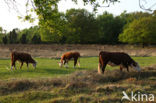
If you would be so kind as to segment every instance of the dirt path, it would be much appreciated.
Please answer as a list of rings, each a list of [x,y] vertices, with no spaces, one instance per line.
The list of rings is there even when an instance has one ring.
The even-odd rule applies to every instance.
[[[14,51],[27,52],[31,54],[35,57],[48,58],[56,58],[61,56],[62,54],[63,53],[69,51],[79,51],[81,54],[81,56],[98,56],[98,53],[101,51],[111,51],[116,52],[114,51],[121,52],[125,52],[131,55],[132,56],[156,56],[156,47],[147,47],[143,48],[129,45],[78,45],[66,45],[68,44],[63,45],[53,44],[49,44],[31,45],[25,44],[27,45],[17,44],[18,45],[13,44],[11,45],[0,45],[0,58],[9,58],[10,56],[10,51]]]

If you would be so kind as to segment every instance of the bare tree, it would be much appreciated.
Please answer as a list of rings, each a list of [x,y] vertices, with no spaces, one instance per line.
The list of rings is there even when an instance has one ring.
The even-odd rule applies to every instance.
[[[84,5],[91,4],[94,8],[95,12],[96,11],[98,7],[109,7],[115,3],[118,2],[120,2],[120,0],[82,0],[84,3]],[[138,0],[139,4],[139,7],[144,10],[149,11],[154,11],[156,8],[156,0]],[[6,3],[9,8],[12,8],[18,12],[19,12],[19,9],[17,7],[17,1],[19,0],[4,0],[5,4]],[[35,11],[36,7],[34,1],[35,0],[26,0],[26,13],[29,9],[28,10],[28,6],[31,6]],[[72,0],[73,2],[77,3],[78,0]]]
[[[144,10],[149,11],[154,11],[156,8],[156,0],[139,0],[139,7]]]

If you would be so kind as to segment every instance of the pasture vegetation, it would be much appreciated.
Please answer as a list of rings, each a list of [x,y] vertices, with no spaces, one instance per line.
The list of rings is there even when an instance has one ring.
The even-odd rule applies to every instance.
[[[0,62],[0,103],[72,103],[120,103],[122,96],[122,91],[129,93],[132,91],[137,93],[138,91],[142,93],[151,93],[156,95],[156,89],[155,91],[156,84],[155,79],[156,81],[156,71],[154,66],[145,68],[144,68],[139,77],[137,72],[132,71],[128,74],[126,71],[120,74],[119,67],[111,67],[107,66],[106,70],[105,75],[101,75],[97,74],[97,70],[98,58],[96,57],[84,57],[80,59],[81,64],[81,68],[73,69],[73,60],[69,64],[69,68],[59,68],[58,65],[59,59],[35,58],[38,62],[37,69],[33,70],[31,65],[28,70],[25,64],[21,70],[18,69],[13,71],[6,69],[7,67],[10,68],[10,59],[1,59]],[[133,57],[133,59],[139,63],[142,66],[140,67],[149,66],[156,63],[156,57]],[[19,68],[19,62],[16,67]],[[130,101],[124,101],[125,103]],[[155,100],[156,102],[156,97]]]
[[[80,59],[80,63],[81,67],[79,68],[78,66],[75,70],[73,67],[73,61],[70,61],[69,64],[69,68],[65,68],[65,67],[60,68],[58,65],[58,61],[59,63],[60,59],[54,59],[40,58],[36,58],[34,59],[38,62],[37,67],[35,70],[31,64],[29,64],[28,70],[26,64],[24,64],[22,69],[20,71],[19,68],[20,64],[21,63],[17,62],[16,63],[17,70],[12,71],[10,70],[10,66],[11,62],[10,59],[0,59],[0,70],[1,70],[0,74],[0,78],[1,80],[3,79],[20,78],[42,78],[53,77],[57,77],[62,75],[69,74],[76,71],[83,70],[90,70],[97,69],[98,63],[98,57],[84,57]],[[141,65],[139,66],[148,66],[156,63],[156,57],[131,57]],[[109,70],[115,69],[120,67],[113,67],[107,66],[106,69],[106,70],[110,69]]]

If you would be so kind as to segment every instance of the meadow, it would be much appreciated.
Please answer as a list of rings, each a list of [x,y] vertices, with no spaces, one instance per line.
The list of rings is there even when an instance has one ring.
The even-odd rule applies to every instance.
[[[28,69],[25,63],[20,71],[19,67],[20,65],[20,63],[18,61],[16,64],[17,70],[15,70],[11,71],[10,66],[11,62],[10,59],[0,59],[0,80],[6,79],[23,78],[40,78],[57,77],[63,75],[69,74],[76,71],[83,70],[95,70],[97,69],[98,61],[98,57],[82,57],[80,60],[81,67],[73,68],[73,61],[70,61],[69,64],[69,68],[65,68],[65,67],[60,68],[58,65],[58,61],[59,63],[60,59],[54,59],[40,58],[36,58],[34,59],[38,62],[37,67],[35,70],[31,64],[29,64],[29,68]],[[148,66],[156,63],[156,57],[131,57],[141,65],[139,66]],[[110,70],[120,68],[118,67],[113,67],[107,66],[106,69]]]
[[[29,65],[29,69],[27,68],[25,63],[21,71],[19,68],[20,64],[17,62],[17,70],[10,71],[10,59],[0,59],[0,103],[130,103],[127,100],[121,101],[122,96],[122,91],[129,93],[132,91],[135,93],[148,93],[152,93],[156,96],[156,81],[155,83],[156,77],[156,69],[154,65],[156,62],[156,57],[131,57],[138,62],[143,69],[141,73],[139,74],[131,69],[129,73],[125,70],[121,73],[118,67],[113,67],[107,66],[106,69],[105,74],[103,75],[97,73],[98,57],[83,57],[80,59],[81,67],[73,69],[73,60],[69,64],[69,68],[60,68],[58,65],[59,59],[35,58],[38,63],[37,67],[35,70],[32,65]],[[146,103],[144,98],[144,102]],[[155,99],[156,102],[156,98]]]

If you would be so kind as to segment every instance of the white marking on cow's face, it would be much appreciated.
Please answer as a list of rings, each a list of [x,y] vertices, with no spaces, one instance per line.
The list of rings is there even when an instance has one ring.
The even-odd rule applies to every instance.
[[[60,68],[61,66],[62,68],[63,63],[61,61],[58,63]]]
[[[141,69],[138,63],[137,62],[135,67],[132,63],[131,66],[131,67],[138,71],[141,71]]]
[[[36,68],[37,63],[33,63],[33,67]]]

